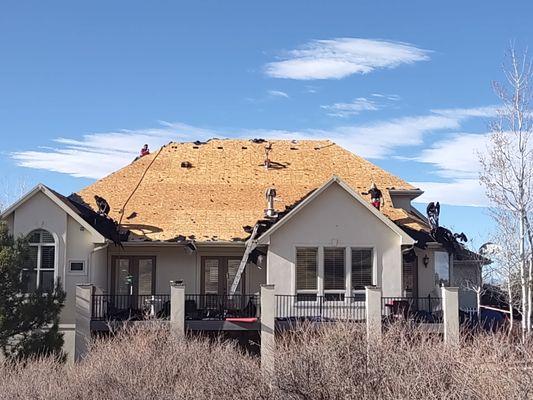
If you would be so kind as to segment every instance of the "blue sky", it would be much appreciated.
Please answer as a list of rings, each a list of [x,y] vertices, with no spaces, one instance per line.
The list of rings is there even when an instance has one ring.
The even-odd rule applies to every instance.
[[[530,43],[533,33],[530,17],[533,11],[531,1],[489,2],[426,2],[285,1],[253,2],[248,1],[156,2],[130,1],[61,1],[3,1],[0,8],[0,133],[3,140],[1,164],[3,192],[14,192],[20,180],[30,186],[41,181],[68,195],[129,161],[145,141],[154,148],[171,140],[193,140],[211,137],[328,137],[427,191],[420,201],[440,200],[444,204],[440,218],[444,224],[465,232],[480,244],[486,237],[491,225],[482,206],[485,202],[477,180],[476,149],[483,149],[487,126],[497,105],[490,83],[502,78],[501,67],[505,51],[512,39],[524,48]]]

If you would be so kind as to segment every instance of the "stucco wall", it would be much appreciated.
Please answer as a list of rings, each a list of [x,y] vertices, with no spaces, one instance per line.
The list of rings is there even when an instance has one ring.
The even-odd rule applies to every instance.
[[[373,248],[374,260],[374,284],[382,287],[384,296],[400,296],[402,287],[401,250],[401,238],[338,185],[332,185],[304,207],[287,223],[271,235],[268,253],[268,262],[267,279],[268,283],[276,285],[276,292],[280,294],[295,294],[295,258],[297,246],[356,247]]]

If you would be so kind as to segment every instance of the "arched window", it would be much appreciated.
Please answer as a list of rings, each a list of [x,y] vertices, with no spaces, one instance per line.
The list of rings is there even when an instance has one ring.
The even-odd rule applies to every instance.
[[[30,256],[23,272],[27,280],[27,291],[33,291],[38,287],[47,290],[54,288],[55,274],[55,264],[56,244],[53,235],[47,231],[42,229],[38,229],[31,232],[28,236],[30,251]]]

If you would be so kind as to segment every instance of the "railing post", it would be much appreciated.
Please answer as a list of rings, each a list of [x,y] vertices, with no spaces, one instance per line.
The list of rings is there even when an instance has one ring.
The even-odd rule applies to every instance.
[[[170,310],[170,322],[171,330],[172,334],[178,337],[183,337],[185,334],[185,285],[176,283],[171,283]]]
[[[366,317],[367,337],[368,343],[375,343],[380,341],[382,333],[382,295],[381,288],[373,287],[365,287],[366,303]]]
[[[443,287],[441,289],[442,294],[443,312],[444,337],[445,343],[455,346],[459,345],[460,338],[459,329],[459,312],[458,291],[457,287]]]
[[[95,287],[90,284],[76,285],[76,318],[74,352],[74,357],[75,361],[81,360],[86,354],[88,349],[88,345],[91,339],[91,321],[93,314],[93,297]]]
[[[264,372],[274,372],[275,350],[275,325],[276,309],[275,286],[263,284],[261,287],[261,350],[261,367]]]

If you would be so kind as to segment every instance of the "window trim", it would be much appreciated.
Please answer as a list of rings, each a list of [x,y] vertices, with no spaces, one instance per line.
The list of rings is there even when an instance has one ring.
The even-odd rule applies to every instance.
[[[77,259],[72,259],[68,261],[68,267],[67,271],[69,275],[87,276],[87,264],[85,260]],[[72,270],[72,264],[75,263],[81,263],[83,266],[82,270],[78,271]]]
[[[313,303],[317,302],[320,297],[325,303],[332,304],[346,304],[348,301],[357,303],[362,301],[353,299],[358,295],[365,294],[365,289],[357,290],[353,290],[352,285],[352,250],[368,250],[371,252],[372,286],[376,285],[378,281],[377,270],[377,254],[376,247],[371,244],[356,244],[340,242],[335,245],[331,243],[320,242],[318,243],[298,243],[293,245],[293,269],[292,292],[294,296],[301,294],[316,294],[317,298]],[[324,248],[345,248],[345,289],[341,290],[324,290],[324,281],[325,277],[324,268]],[[298,248],[317,248],[317,290],[298,290],[296,286],[296,256]],[[343,300],[333,300],[329,301],[325,300],[325,294],[330,294],[337,293],[345,296]],[[311,301],[305,301],[307,304]],[[296,300],[295,304],[299,303]]]
[[[40,271],[53,271],[54,275],[53,281],[54,286],[58,278],[58,238],[55,233],[41,227],[39,228],[33,229],[24,237],[28,238],[28,245],[31,247],[37,248],[37,265],[35,266],[36,278],[35,285],[35,289],[38,289],[41,285],[41,277]],[[54,247],[54,257],[53,268],[42,268],[42,247]],[[54,241],[53,243],[48,243],[42,242],[41,237],[39,243],[31,242],[30,238],[33,233],[38,231],[42,231],[47,233],[51,235]],[[22,271],[29,271],[29,268],[23,268]]]

